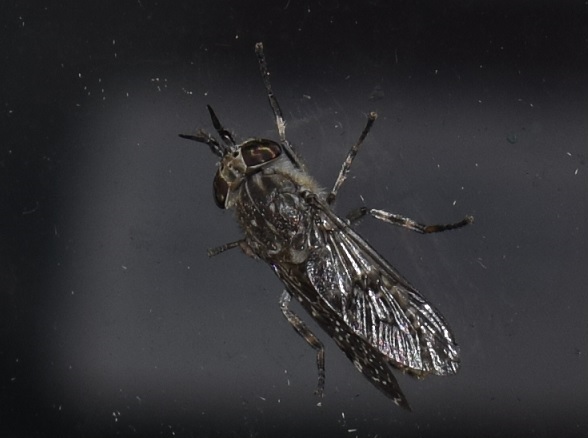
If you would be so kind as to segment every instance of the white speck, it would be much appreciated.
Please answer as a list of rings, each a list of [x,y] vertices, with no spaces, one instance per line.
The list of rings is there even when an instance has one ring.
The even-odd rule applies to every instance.
[[[71,294],[72,295],[76,294],[75,293],[72,289]]]
[[[453,206],[455,206],[457,202],[455,199],[453,202]]]
[[[348,429],[349,434],[350,433],[353,433],[357,431],[357,429],[355,428],[351,428],[353,429]]]
[[[125,265],[121,265],[121,267],[123,270],[127,270],[127,267]]]
[[[579,170],[578,168],[577,168],[574,173],[574,175],[577,175]]]

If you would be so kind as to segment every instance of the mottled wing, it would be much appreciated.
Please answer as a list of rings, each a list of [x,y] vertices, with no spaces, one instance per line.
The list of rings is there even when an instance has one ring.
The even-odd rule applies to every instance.
[[[441,314],[430,304],[382,257],[341,219],[336,216],[328,206],[317,200],[316,205],[319,220],[314,230],[315,251],[307,261],[306,266],[308,278],[316,291],[333,312],[341,316],[345,324],[385,356],[393,366],[418,377],[423,377],[429,374],[444,375],[455,374],[459,368],[459,350],[451,331]]]
[[[342,316],[337,313],[331,306],[322,299],[309,281],[304,264],[298,265],[283,265],[273,264],[273,269],[285,285],[289,293],[298,299],[302,305],[325,331],[331,336],[340,348],[353,363],[358,370],[374,385],[397,404],[405,409],[410,410],[409,404],[388,364],[388,359],[376,348],[362,336],[349,327]]]
[[[272,264],[273,269],[283,282],[290,294],[294,296],[330,336],[371,383],[402,407],[411,409],[396,380],[389,365],[415,376],[423,377],[429,374],[444,375],[455,374],[459,367],[459,351],[449,327],[442,316],[387,262],[324,203],[316,198],[311,200],[314,218],[313,225],[307,237],[310,254],[304,263],[296,264]]]

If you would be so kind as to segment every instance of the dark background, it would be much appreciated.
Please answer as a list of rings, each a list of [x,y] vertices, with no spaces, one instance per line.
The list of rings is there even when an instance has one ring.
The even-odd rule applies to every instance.
[[[0,147],[0,434],[7,437],[206,436],[422,436],[588,436],[588,297],[588,210],[588,5],[583,1],[272,1],[162,2],[139,0],[88,2],[1,1]],[[209,103],[238,138],[277,137],[253,50],[256,41],[264,41],[275,90],[288,120],[288,135],[320,182],[330,188],[348,148],[361,132],[368,111],[378,110],[378,119],[340,195],[337,210],[343,214],[362,203],[406,215],[426,223],[451,222],[473,213],[476,224],[455,232],[423,236],[367,219],[357,229],[446,315],[462,348],[462,368],[458,376],[417,381],[397,375],[415,412],[403,412],[368,383],[328,338],[313,325],[327,346],[326,397],[315,399],[316,372],[313,352],[288,326],[277,305],[282,286],[267,267],[234,250],[209,260],[205,250],[240,237],[231,214],[217,209],[210,194],[216,159],[206,146],[184,141],[176,134],[211,127],[205,105]]]

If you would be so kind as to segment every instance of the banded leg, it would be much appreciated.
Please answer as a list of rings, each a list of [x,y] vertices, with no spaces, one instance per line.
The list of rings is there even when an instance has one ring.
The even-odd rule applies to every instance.
[[[327,203],[332,204],[335,200],[338,191],[346,179],[351,167],[353,161],[359,150],[359,148],[365,139],[377,117],[377,113],[373,112],[369,113],[367,122],[357,142],[351,147],[343,164],[333,188],[327,197]]]
[[[466,216],[465,218],[458,222],[450,224],[443,224],[427,225],[419,223],[409,218],[399,215],[376,209],[370,209],[366,207],[361,207],[350,212],[346,217],[350,225],[362,218],[368,214],[375,218],[390,224],[400,226],[422,234],[426,234],[446,231],[449,230],[457,229],[472,223],[474,219],[472,216]]]
[[[274,114],[277,128],[282,146],[286,154],[299,169],[307,170],[304,164],[300,159],[286,138],[285,129],[286,129],[286,125],[281,108],[273,91],[270,80],[270,75],[264,53],[262,43],[258,42],[255,46],[255,52],[257,56],[260,70],[262,78],[266,91],[270,105]]]
[[[269,78],[270,75],[268,70],[263,48],[263,43],[259,42],[255,46],[255,52],[257,56],[262,78],[265,86],[269,101],[275,117],[279,135],[282,142],[286,142],[285,131],[285,122],[282,113],[282,111],[274,94],[272,88]]]
[[[319,396],[323,396],[325,381],[325,362],[324,347],[320,340],[316,337],[299,317],[293,312],[288,307],[291,300],[291,295],[284,289],[280,299],[280,307],[283,314],[290,324],[299,335],[303,337],[310,346],[317,351],[316,359],[318,371],[318,382],[315,394]]]
[[[247,243],[245,239],[241,239],[241,240],[230,242],[214,248],[208,249],[207,253],[209,257],[212,257],[231,249],[238,247],[247,255],[252,257],[257,259],[257,257],[251,248]]]

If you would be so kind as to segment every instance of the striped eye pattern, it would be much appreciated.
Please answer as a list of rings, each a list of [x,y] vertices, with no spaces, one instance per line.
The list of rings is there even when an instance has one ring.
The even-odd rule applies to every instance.
[[[258,139],[254,140],[251,140],[243,145],[240,149],[244,162],[248,168],[254,168],[273,160],[279,156],[282,152],[281,147],[279,144],[273,141],[264,139]]]

